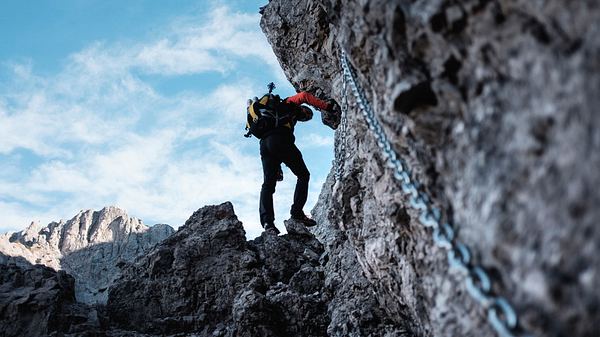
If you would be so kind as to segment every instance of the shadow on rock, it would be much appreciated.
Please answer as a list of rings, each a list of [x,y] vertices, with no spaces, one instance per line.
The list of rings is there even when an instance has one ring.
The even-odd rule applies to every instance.
[[[247,241],[241,222],[236,218],[231,202],[219,205],[204,207],[195,212],[179,230],[149,252],[146,256],[131,264],[124,265],[122,276],[109,291],[106,321],[114,328],[138,331],[150,334],[177,334],[193,332],[199,336],[324,336],[328,325],[327,296],[322,292],[324,279],[318,260],[324,249],[312,234],[291,221],[286,222],[289,234],[278,236],[265,233],[251,241]]]

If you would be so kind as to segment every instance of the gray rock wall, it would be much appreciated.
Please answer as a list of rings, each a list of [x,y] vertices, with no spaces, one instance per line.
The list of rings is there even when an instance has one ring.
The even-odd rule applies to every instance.
[[[600,218],[598,186],[600,157],[600,116],[593,110],[600,105],[600,9],[597,1],[524,1],[492,0],[382,1],[272,0],[264,9],[261,24],[288,78],[298,88],[343,102],[340,48],[345,50],[394,150],[410,163],[412,174],[443,211],[442,217],[455,224],[459,236],[492,277],[494,292],[508,298],[518,312],[521,326],[538,336],[596,336],[600,319],[600,274],[600,231],[596,223]],[[422,228],[381,155],[353,97],[349,98],[347,146],[349,155],[344,164],[345,174],[336,184],[330,179],[323,190],[332,200],[317,207],[313,214],[328,217],[331,230],[341,231],[336,245],[350,245],[390,319],[400,326],[408,325],[417,336],[491,336],[495,334],[487,322],[485,310],[465,293],[463,273],[448,268],[445,250],[433,247],[430,230]]]
[[[321,260],[323,266],[325,279],[325,287],[331,295],[328,305],[330,320],[326,336],[347,337],[372,336],[415,336],[415,329],[409,320],[395,320],[388,316],[384,310],[375,293],[376,288],[367,279],[358,261],[356,250],[353,245],[348,239],[344,230],[331,221],[337,213],[331,188],[325,188],[321,193],[312,217],[317,221],[318,226],[311,230],[323,245],[325,249],[325,253]],[[325,183],[328,187],[334,183],[333,175],[330,175]]]
[[[108,325],[114,328],[154,335],[235,336],[325,336],[328,323],[327,307],[328,295],[324,289],[324,278],[319,259],[323,249],[321,244],[302,226],[290,220],[286,224],[288,234],[280,236],[264,233],[253,241],[246,241],[242,225],[234,214],[231,202],[215,206],[207,206],[200,209],[174,234],[151,250],[148,254],[134,263],[125,265],[121,278],[111,287],[106,308]]]
[[[98,323],[94,309],[75,302],[74,285],[74,278],[63,271],[56,271],[48,267],[40,265],[33,266],[22,260],[17,264],[14,258],[9,262],[7,257],[0,253],[0,293],[0,334],[5,337],[65,336],[83,336],[88,332],[94,331]]]

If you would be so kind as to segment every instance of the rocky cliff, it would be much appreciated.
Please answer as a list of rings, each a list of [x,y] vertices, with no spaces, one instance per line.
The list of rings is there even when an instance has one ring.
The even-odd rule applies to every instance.
[[[251,241],[246,241],[244,230],[229,202],[220,205],[204,207],[195,212],[179,230],[133,261],[118,263],[119,276],[109,287],[107,305],[90,305],[74,301],[75,278],[63,272],[39,265],[32,266],[22,258],[0,256],[0,329],[7,336],[121,336],[142,337],[165,336],[225,336],[410,336],[406,327],[397,324],[388,318],[373,295],[373,289],[360,269],[355,257],[348,255],[342,260],[330,254],[337,254],[335,247],[328,247],[325,255],[323,245],[302,225],[291,220],[285,222],[288,234],[280,236],[266,233]],[[348,249],[344,244],[338,249]]]
[[[293,221],[285,222],[288,234],[280,236],[266,234],[248,242],[230,203],[200,208],[180,229],[136,259],[123,258],[108,275],[119,275],[93,285],[96,297],[109,284],[107,304],[90,306],[73,301],[78,275],[95,275],[104,256],[134,256],[147,240],[137,234],[150,231],[136,221],[112,211],[85,213],[66,223],[56,223],[4,237],[3,251],[14,257],[0,256],[0,329],[8,336],[340,336],[597,336],[600,317],[600,231],[598,227],[600,194],[594,187],[600,183],[600,117],[593,110],[600,102],[600,7],[596,1],[463,0],[363,1],[315,0],[273,0],[263,8],[261,24],[288,77],[296,87],[342,103],[346,118],[336,133],[336,153],[341,156],[327,180],[312,215],[320,224],[311,232]],[[33,266],[15,256],[71,270],[76,277],[41,266]],[[80,259],[88,264],[73,267]]]
[[[82,336],[94,330],[98,323],[95,308],[76,302],[74,289],[75,285],[75,279],[63,271],[58,271],[42,265],[32,265],[22,258],[9,257],[0,253],[0,331],[2,336],[10,337],[33,336],[61,336],[61,332],[72,332],[74,336]]]
[[[57,270],[63,270],[75,277],[75,290],[78,301],[89,303],[106,303],[107,290],[119,273],[117,263],[131,261],[146,250],[170,235],[174,230],[168,225],[145,226],[139,219],[129,217],[125,211],[115,207],[106,207],[99,211],[82,211],[70,220],[66,221],[53,222],[44,227],[33,222],[27,229],[19,232],[0,235],[0,252],[7,256],[23,257],[16,262],[25,261],[29,264],[42,264]]]
[[[346,152],[339,179],[329,178],[314,216],[322,219],[318,235],[337,264],[354,255],[373,287],[390,320],[420,336],[484,336],[503,335],[596,336],[600,319],[600,231],[598,227],[600,194],[593,186],[600,184],[600,116],[593,110],[600,104],[600,8],[596,1],[465,0],[405,1],[273,0],[263,8],[261,25],[293,86],[347,104],[347,131],[342,127],[336,131],[337,151],[345,144]],[[506,312],[493,298],[505,297],[517,314],[513,330],[487,323],[491,313]],[[470,248],[472,260],[463,268],[449,268],[446,250],[435,243],[456,247],[463,243]],[[452,226],[455,236],[445,230],[446,241],[432,238],[432,230],[421,225],[420,214]],[[363,87],[361,104],[350,91],[355,84],[348,79],[345,92],[341,63],[342,49],[355,73],[356,85]],[[363,116],[365,100],[374,111],[374,125]],[[388,149],[405,162],[401,165],[383,155],[387,140]],[[486,293],[477,300],[469,295],[474,290]],[[406,180],[418,181],[414,190]],[[397,167],[408,168],[404,177]],[[464,285],[469,278],[473,281],[470,288]]]
[[[344,270],[328,264],[329,257],[323,255],[323,246],[304,226],[289,219],[285,224],[288,234],[281,236],[264,233],[254,240],[246,241],[242,225],[237,218],[230,203],[200,208],[177,232],[152,250],[144,258],[126,267],[116,286],[111,288],[107,305],[108,319],[114,326],[124,330],[135,330],[154,335],[178,334],[203,336],[381,336],[387,333],[398,337],[401,330],[385,318],[371,294],[367,292],[369,286],[361,272],[356,269]],[[339,281],[350,281],[342,297]],[[344,280],[330,273],[331,268],[338,275],[344,275]],[[354,290],[348,291],[352,285]]]
[[[287,226],[289,234],[281,237],[265,234],[255,240],[246,242],[244,229],[234,213],[230,202],[221,205],[205,207],[194,213],[184,226],[139,261],[126,267],[116,286],[111,288],[107,305],[111,320],[121,327],[157,335],[195,332],[202,336],[277,336],[290,335],[323,336],[327,325],[325,295],[322,290],[322,272],[318,268],[322,247],[309,232]]]

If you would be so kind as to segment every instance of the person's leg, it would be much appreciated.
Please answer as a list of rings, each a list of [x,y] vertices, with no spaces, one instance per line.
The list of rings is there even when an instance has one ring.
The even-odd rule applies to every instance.
[[[264,177],[260,195],[259,210],[261,225],[265,226],[268,223],[274,224],[273,196],[275,189],[277,178],[277,171],[280,166],[281,162],[272,155],[269,150],[267,144],[267,139],[260,141],[260,151]]]
[[[282,157],[283,161],[297,177],[297,181],[294,196],[294,201],[291,210],[292,216],[299,215],[304,215],[303,208],[307,200],[309,183],[310,174],[302,157],[301,152],[292,142]]]

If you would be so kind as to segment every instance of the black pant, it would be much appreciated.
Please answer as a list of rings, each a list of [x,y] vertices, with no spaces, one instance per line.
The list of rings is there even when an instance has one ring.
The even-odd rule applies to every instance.
[[[292,215],[303,213],[303,208],[307,200],[309,181],[310,174],[303,160],[301,153],[294,143],[295,138],[290,131],[282,133],[275,133],[267,136],[260,141],[260,151],[264,176],[264,180],[261,191],[259,208],[261,224],[270,223],[274,223],[273,197],[277,180],[277,172],[282,162],[285,163],[296,176],[297,180],[294,196],[294,201],[290,211]]]

